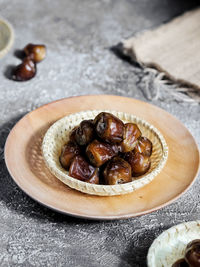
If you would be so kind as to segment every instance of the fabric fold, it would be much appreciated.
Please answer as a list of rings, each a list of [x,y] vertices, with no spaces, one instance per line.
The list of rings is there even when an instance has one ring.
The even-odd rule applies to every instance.
[[[155,29],[143,32],[129,39],[122,41],[122,52],[125,56],[129,56],[134,61],[145,67],[157,69],[159,72],[163,72],[168,80],[175,82],[181,87],[185,87],[183,91],[200,103],[200,8],[190,11]]]

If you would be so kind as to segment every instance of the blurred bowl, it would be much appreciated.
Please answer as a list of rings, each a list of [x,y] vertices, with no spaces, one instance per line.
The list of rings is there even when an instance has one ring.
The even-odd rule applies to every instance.
[[[148,267],[168,267],[170,266],[179,259],[184,257],[186,247],[189,242],[195,239],[200,239],[200,220],[198,221],[192,221],[183,223],[172,227],[164,232],[156,238],[149,249],[147,257],[147,263]]]
[[[0,19],[0,58],[2,58],[9,50],[12,46],[14,41],[14,31],[10,23],[5,20],[1,18]]]

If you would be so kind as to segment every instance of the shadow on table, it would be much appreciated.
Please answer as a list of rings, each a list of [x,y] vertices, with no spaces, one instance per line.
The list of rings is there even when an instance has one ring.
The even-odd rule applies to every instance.
[[[141,232],[141,234],[137,236],[137,238],[134,242],[130,243],[128,247],[126,249],[125,253],[120,256],[121,260],[122,260],[118,267],[124,267],[126,262],[130,267],[143,267],[147,266],[147,258],[148,250],[156,236],[155,230],[148,230],[148,234],[147,231]]]
[[[1,183],[0,192],[0,202],[3,202],[7,207],[9,209],[15,212],[34,218],[41,220],[47,219],[53,222],[81,223],[87,223],[90,221],[83,219],[77,218],[69,216],[55,212],[41,205],[33,200],[22,191],[15,183],[12,179],[7,169],[4,158],[4,149],[5,143],[10,131],[13,127],[25,114],[21,115],[13,118],[9,121],[0,126],[0,185]]]

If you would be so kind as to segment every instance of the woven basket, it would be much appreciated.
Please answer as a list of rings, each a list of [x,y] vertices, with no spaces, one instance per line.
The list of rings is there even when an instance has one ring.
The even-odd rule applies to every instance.
[[[44,137],[42,147],[43,154],[46,164],[50,170],[57,178],[70,187],[85,193],[96,195],[106,196],[119,195],[129,193],[147,184],[152,181],[155,176],[159,173],[165,164],[167,159],[168,153],[168,148],[166,143],[162,135],[156,128],[145,121],[133,115],[121,112],[113,111],[106,111],[116,116],[124,122],[132,122],[137,124],[141,131],[142,135],[150,139],[153,145],[153,152],[151,158],[151,167],[149,171],[144,175],[136,178],[132,178],[132,182],[116,185],[100,185],[92,184],[78,180],[69,176],[67,171],[63,169],[59,161],[59,158],[61,151],[62,146],[68,141],[69,134],[72,129],[79,124],[82,120],[89,119],[93,119],[103,110],[93,110],[91,111],[85,111],[78,113],[72,114],[68,116],[64,117],[56,122],[49,128]]]
[[[156,238],[149,249],[147,260],[148,267],[170,267],[176,261],[184,257],[186,247],[188,243],[195,239],[200,239],[200,221],[192,221],[190,222],[186,222],[172,227],[165,231],[159,236]]]

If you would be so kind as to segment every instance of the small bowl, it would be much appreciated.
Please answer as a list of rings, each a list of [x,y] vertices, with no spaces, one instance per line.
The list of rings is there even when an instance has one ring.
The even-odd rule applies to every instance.
[[[0,19],[0,58],[2,58],[9,50],[12,46],[14,41],[14,32],[12,26],[5,20],[1,18]]]
[[[147,263],[148,267],[170,267],[175,262],[180,259],[184,257],[186,247],[189,242],[195,239],[200,239],[200,221],[192,221],[190,222],[186,222],[172,227],[165,231],[160,235],[156,238],[149,249],[147,257]]]
[[[156,128],[145,121],[131,114],[115,111],[105,111],[111,113],[116,116],[124,122],[131,122],[136,123],[139,127],[142,133],[142,135],[150,139],[153,145],[153,152],[151,156],[151,167],[149,171],[144,175],[137,178],[132,178],[132,182],[127,183],[118,185],[100,185],[92,184],[81,181],[69,176],[67,171],[63,169],[59,161],[59,157],[63,146],[68,140],[70,131],[76,126],[83,120],[88,119],[93,119],[103,110],[93,110],[91,111],[85,111],[67,116],[61,119],[56,122],[49,128],[44,137],[43,142],[42,149],[45,162],[47,166],[54,175],[64,183],[73,188],[82,192],[95,195],[107,196],[118,195],[129,193],[151,182],[154,178],[161,170],[164,166],[166,162],[168,154],[168,148],[166,143],[162,135]]]

